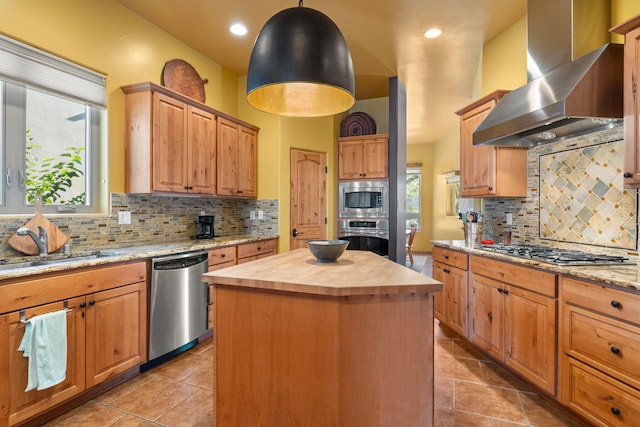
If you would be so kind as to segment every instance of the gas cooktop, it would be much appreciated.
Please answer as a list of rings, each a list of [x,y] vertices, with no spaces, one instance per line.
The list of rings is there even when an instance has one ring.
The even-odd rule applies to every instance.
[[[636,263],[623,256],[619,256],[595,254],[574,250],[567,250],[541,246],[517,245],[492,244],[479,246],[477,249],[515,256],[521,258],[529,259],[548,263],[561,266],[581,266],[604,265],[635,264]]]

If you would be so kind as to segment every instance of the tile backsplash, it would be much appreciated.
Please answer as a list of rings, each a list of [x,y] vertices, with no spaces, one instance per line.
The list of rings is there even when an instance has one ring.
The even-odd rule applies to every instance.
[[[569,249],[577,249],[597,251],[603,248],[618,250],[622,253],[636,253],[638,248],[638,195],[636,190],[623,189],[623,159],[624,147],[622,126],[612,129],[528,149],[528,194],[526,198],[497,198],[484,200],[485,237],[502,243],[505,229],[512,229],[512,243],[519,244],[553,245]],[[513,213],[513,226],[506,226],[506,212]]]
[[[215,235],[227,235],[251,233],[264,234],[278,234],[278,200],[221,199],[217,198],[199,197],[160,196],[148,194],[133,194],[111,193],[110,215],[102,215],[46,216],[49,220],[61,229],[69,238],[72,249],[76,251],[114,248],[190,239],[194,237],[196,220],[201,211],[215,216]],[[21,255],[12,249],[6,242],[9,237],[30,218],[0,217],[0,237],[3,243],[0,247],[0,257],[4,258]],[[118,211],[131,211],[131,224],[125,225],[118,224]],[[263,219],[250,220],[251,210],[261,210],[265,213]]]

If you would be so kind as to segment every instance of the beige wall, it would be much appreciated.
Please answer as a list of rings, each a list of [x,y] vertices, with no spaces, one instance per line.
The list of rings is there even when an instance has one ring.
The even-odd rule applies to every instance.
[[[433,184],[434,174],[432,158],[433,159],[434,144],[411,144],[407,146],[407,163],[422,163],[421,174],[422,179],[421,212],[421,229],[415,234],[413,251],[426,251],[430,252],[432,249],[431,241],[433,240],[433,225],[434,213],[432,209],[434,201]]]

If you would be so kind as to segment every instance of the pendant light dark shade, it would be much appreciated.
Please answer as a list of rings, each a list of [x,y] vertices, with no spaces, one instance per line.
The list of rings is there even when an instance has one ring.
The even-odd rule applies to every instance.
[[[259,110],[279,115],[301,117],[311,117],[332,115],[348,110],[355,102],[355,87],[353,66],[350,53],[343,35],[332,20],[319,11],[303,7],[300,1],[300,6],[283,10],[270,18],[260,32],[254,45],[249,64],[247,82],[247,102]]]

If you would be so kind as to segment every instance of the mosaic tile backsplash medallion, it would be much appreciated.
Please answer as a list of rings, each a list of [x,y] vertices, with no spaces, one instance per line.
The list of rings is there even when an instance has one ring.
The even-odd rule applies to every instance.
[[[623,135],[622,126],[612,129],[528,149],[528,195],[524,198],[505,198],[483,199],[485,224],[485,238],[491,238],[498,242],[503,242],[504,230],[511,230],[513,244],[530,244],[608,253],[637,254],[638,244],[638,223],[637,190],[624,190],[622,181]],[[506,225],[506,212],[513,213],[513,226]]]

